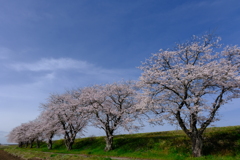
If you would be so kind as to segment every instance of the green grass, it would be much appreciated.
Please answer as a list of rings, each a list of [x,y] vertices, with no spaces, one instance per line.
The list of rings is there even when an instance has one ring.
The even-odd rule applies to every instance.
[[[55,153],[57,154],[49,153],[44,153],[40,151],[27,150],[19,149],[11,147],[8,148],[4,150],[15,156],[20,157],[26,160],[33,158],[37,158],[35,157],[45,160],[109,160],[112,158],[104,157],[92,156],[90,157],[77,155],[61,154]]]
[[[63,140],[59,140],[55,141],[52,150],[47,150],[46,144],[42,144],[40,149],[35,148],[31,149],[14,149],[23,152],[31,152],[35,151],[40,152],[52,152],[52,158],[59,156],[55,153],[72,154],[83,154],[89,156],[112,157],[123,157],[149,159],[175,160],[188,159],[207,159],[211,160],[220,159],[226,160],[235,159],[240,159],[240,126],[232,126],[230,127],[216,127],[207,129],[204,135],[204,149],[203,147],[204,156],[199,158],[191,158],[191,144],[189,138],[181,131],[171,131],[161,132],[145,133],[122,135],[118,135],[114,137],[114,150],[108,152],[104,152],[105,142],[104,137],[93,137],[78,139],[75,142],[71,151],[67,151]]]
[[[8,146],[0,145],[0,150],[4,150],[4,149],[8,148]]]

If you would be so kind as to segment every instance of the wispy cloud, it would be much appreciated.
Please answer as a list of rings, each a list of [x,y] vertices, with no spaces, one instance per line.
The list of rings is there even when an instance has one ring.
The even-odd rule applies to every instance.
[[[58,70],[75,69],[85,69],[91,67],[92,65],[84,61],[71,59],[69,58],[62,58],[56,59],[52,58],[48,59],[44,58],[39,61],[31,63],[20,63],[10,64],[9,66],[14,69],[20,71],[26,70],[33,71],[51,71]]]
[[[7,64],[7,67],[16,71],[25,71],[38,72],[45,71],[50,72],[41,77],[47,80],[51,80],[55,78],[57,76],[64,75],[68,74],[68,77],[71,73],[75,77],[77,73],[77,75],[84,75],[91,79],[89,76],[94,77],[95,80],[100,79],[108,79],[108,78],[112,79],[113,77],[117,78],[118,77],[122,79],[126,78],[131,80],[132,76],[137,76],[137,70],[136,68],[130,69],[121,69],[107,68],[103,68],[99,66],[97,66],[86,61],[79,60],[75,60],[70,58],[60,58],[56,59],[52,58],[48,59],[44,58],[40,60],[35,62],[26,63],[20,62],[9,64]]]

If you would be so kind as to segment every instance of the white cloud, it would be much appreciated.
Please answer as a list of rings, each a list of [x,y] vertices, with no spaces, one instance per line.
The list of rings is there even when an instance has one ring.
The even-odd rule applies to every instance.
[[[39,72],[43,71],[47,71],[49,73],[44,73],[44,75],[33,75],[34,77],[38,79],[38,81],[49,81],[58,79],[61,77],[62,80],[74,81],[73,77],[78,79],[80,76],[82,80],[89,82],[91,81],[91,84],[94,80],[95,84],[98,80],[101,84],[103,81],[107,82],[118,81],[122,79],[126,79],[127,77],[127,80],[137,79],[139,70],[135,68],[131,69],[112,69],[104,68],[97,66],[85,61],[70,59],[72,58],[60,58],[56,59],[52,58],[48,59],[44,58],[36,62],[27,63],[19,62],[12,64],[7,64],[7,67],[16,71],[30,71],[38,73]]]
[[[20,71],[24,70],[37,71],[49,71],[65,69],[87,69],[87,68],[92,66],[92,65],[84,61],[69,59],[71,58],[65,58],[53,59],[55,58],[48,59],[44,58],[37,62],[33,63],[19,63],[11,64],[10,67],[16,70]]]
[[[48,73],[50,74],[46,74],[43,78],[48,80],[52,80],[56,77],[55,73]]]

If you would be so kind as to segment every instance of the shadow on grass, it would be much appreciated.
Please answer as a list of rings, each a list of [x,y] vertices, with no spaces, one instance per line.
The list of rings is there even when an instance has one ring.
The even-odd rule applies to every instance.
[[[204,150],[203,150],[205,155],[227,155],[234,156],[238,154],[240,154],[240,127],[232,127],[230,128],[221,130],[217,128],[212,128],[212,130],[210,129],[212,131],[205,133],[206,137],[204,141]]]

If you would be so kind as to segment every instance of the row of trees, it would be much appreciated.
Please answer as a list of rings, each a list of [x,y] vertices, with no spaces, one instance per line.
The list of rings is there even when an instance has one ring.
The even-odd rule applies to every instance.
[[[138,82],[125,82],[102,85],[96,85],[75,90],[73,90],[61,95],[51,95],[47,103],[42,105],[43,110],[40,116],[35,120],[17,127],[13,129],[9,136],[9,141],[14,142],[18,142],[20,146],[24,143],[31,143],[40,138],[46,140],[50,149],[52,146],[52,137],[57,134],[63,134],[67,148],[70,150],[77,134],[82,132],[85,127],[89,124],[104,130],[106,134],[106,145],[105,150],[108,151],[112,149],[114,131],[119,128],[135,131],[139,129],[142,125],[141,120],[143,115],[147,116],[152,124],[162,124],[166,121],[174,125],[179,125],[190,139],[192,143],[192,155],[197,157],[202,155],[203,139],[203,134],[205,130],[210,124],[218,119],[217,114],[220,107],[234,98],[239,98],[240,94],[240,48],[236,46],[226,46],[224,49],[219,43],[220,38],[208,34],[201,37],[193,36],[191,40],[181,44],[177,44],[174,49],[160,50],[158,53],[154,54],[139,67],[143,72]]]
[[[113,136],[115,131],[120,128],[130,131],[134,131],[139,129],[141,123],[135,124],[140,112],[136,110],[137,102],[136,94],[137,96],[136,84],[132,82],[123,82],[121,83],[116,83],[104,85],[96,85],[89,87],[81,88],[76,90],[72,90],[60,95],[51,95],[46,103],[41,106],[43,110],[38,118],[35,120],[15,128],[9,135],[9,141],[19,143],[19,146],[30,143],[31,147],[34,141],[38,141],[39,139],[47,141],[48,147],[50,150],[52,147],[52,139],[54,135],[64,135],[65,144],[68,150],[71,150],[75,139],[77,135],[82,133],[87,125],[91,125],[104,130],[106,134],[106,145],[105,150],[108,151],[113,149]]]

